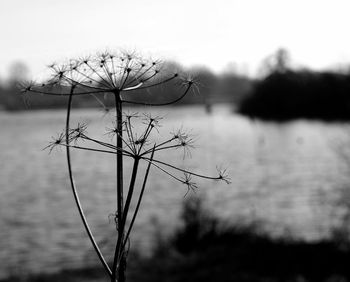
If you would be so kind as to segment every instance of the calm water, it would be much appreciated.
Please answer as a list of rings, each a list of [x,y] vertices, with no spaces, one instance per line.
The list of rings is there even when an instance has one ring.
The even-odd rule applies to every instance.
[[[184,158],[180,150],[158,158],[207,174],[216,174],[216,165],[228,167],[233,184],[227,185],[212,181],[200,181],[197,194],[205,198],[206,204],[211,211],[230,222],[260,221],[265,229],[274,234],[300,237],[312,240],[329,235],[331,229],[338,224],[344,211],[344,204],[339,200],[346,199],[347,174],[350,170],[350,157],[344,149],[349,139],[345,133],[350,127],[345,124],[329,124],[301,120],[284,124],[257,122],[232,114],[229,108],[221,106],[214,108],[212,115],[206,115],[202,107],[165,108],[152,112],[165,116],[159,138],[166,138],[170,132],[180,127],[191,129],[196,138],[197,147],[190,158]],[[68,181],[64,150],[55,150],[50,154],[42,150],[56,133],[62,130],[64,122],[64,110],[15,113],[0,112],[0,260],[0,278],[12,273],[23,274],[80,266],[84,263],[96,264],[97,260],[85,234],[72,198]],[[114,156],[74,151],[73,165],[80,194],[89,220],[103,251],[109,256],[113,247],[115,228],[109,217],[115,210]],[[187,189],[156,170],[151,170],[149,183],[132,239],[132,247],[148,253],[159,234],[167,235],[179,225],[178,216]],[[89,134],[101,136],[109,119],[96,110],[81,110],[75,112],[73,118],[77,121],[89,120]],[[126,163],[126,171],[131,164]]]

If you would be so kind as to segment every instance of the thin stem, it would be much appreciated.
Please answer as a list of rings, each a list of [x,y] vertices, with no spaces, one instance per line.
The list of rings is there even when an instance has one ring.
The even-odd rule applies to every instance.
[[[182,95],[175,99],[171,101],[163,103],[152,103],[140,102],[136,102],[125,100],[123,100],[123,102],[131,104],[139,105],[150,106],[164,106],[173,104],[183,99],[187,94],[191,88],[192,84],[189,83],[185,91]],[[137,88],[140,89],[142,88]]]
[[[97,87],[90,85],[84,83],[79,81],[78,79],[74,79],[74,78],[63,75],[62,78],[64,78],[69,84],[74,85],[75,83],[75,85],[92,89],[94,89],[94,91],[99,90],[107,90],[109,89],[100,88],[102,87]],[[77,70],[73,71],[80,74],[82,73],[77,71]],[[94,80],[90,77],[87,77],[92,81]]]
[[[139,158],[134,158],[134,162],[132,172],[129,188],[124,210],[121,224],[123,233],[124,233],[126,221],[134,189],[137,173],[139,162]],[[119,268],[118,268],[121,272],[123,271],[123,267],[121,264],[124,259],[123,257],[124,255],[124,249],[122,245],[122,244],[124,240],[123,236],[118,236],[118,240],[116,245],[114,257],[113,268],[117,269],[118,262],[121,261],[121,263],[119,263]],[[121,274],[120,272],[119,275]]]
[[[145,75],[148,71],[152,69],[152,67],[154,67],[153,63],[152,66],[151,64],[148,68],[144,69],[144,71],[140,74],[139,74],[140,72],[144,67],[141,66],[137,73],[136,73],[134,78],[130,81],[130,84],[136,81],[137,82],[139,81],[141,77]]]
[[[98,144],[105,147],[116,150],[122,150],[120,151],[125,152],[125,150],[117,148],[116,147],[116,146],[99,140],[97,140],[93,138],[91,138],[83,134],[82,133],[81,138]]]
[[[134,140],[134,139],[132,131],[132,127],[130,121],[131,117],[127,117],[127,119],[125,123],[125,131],[126,131],[129,142],[133,149],[132,150],[136,155],[136,146]]]
[[[117,166],[117,179],[118,207],[118,216],[120,220],[122,219],[123,203],[123,163],[122,154],[118,150],[122,149],[123,145],[123,134],[122,128],[123,124],[122,111],[122,104],[120,100],[119,93],[118,91],[116,94],[115,92],[116,108],[116,121],[117,131],[118,133],[116,137],[117,159],[116,158]]]
[[[141,82],[136,85],[124,88],[124,89],[121,90],[123,91],[128,91],[135,90],[142,86],[143,84],[143,82]]]
[[[153,120],[150,120],[144,133],[142,139],[144,140],[142,141],[146,141],[149,135],[154,127],[153,122]],[[142,142],[140,145],[139,149],[137,153],[137,155],[140,155],[142,149],[145,143],[145,142]],[[154,148],[153,149],[154,151]]]
[[[155,151],[155,147],[153,147],[152,153],[150,158],[150,162],[148,164],[145,175],[144,179],[140,193],[136,206],[134,213],[132,218],[127,232],[125,236],[124,241],[122,248],[123,249],[125,248],[126,244],[133,226],[140,207],[141,201],[143,197],[144,192],[146,185],[149,173],[152,162],[153,156]]]
[[[95,95],[93,93],[89,94],[102,106],[104,110],[108,109],[104,103]]]
[[[97,80],[93,78],[89,75],[85,74],[86,73],[79,71],[81,70],[76,69],[75,71],[79,74],[83,76],[89,80],[89,81],[94,82],[98,85],[101,84],[100,81]],[[94,88],[98,89],[102,89],[104,88],[96,87]]]
[[[149,75],[149,76],[144,78],[141,80],[139,81],[142,82],[144,84],[148,81],[155,77],[159,72],[154,72],[153,74]],[[144,87],[148,87],[147,85]],[[130,83],[129,85],[131,85]],[[141,89],[140,87],[139,89]]]
[[[111,56],[110,56],[112,68],[111,74],[112,72],[112,77],[113,85],[117,85],[116,73],[116,69],[114,63],[114,55],[113,57]],[[113,78],[114,75],[114,80]]]
[[[130,71],[126,71],[129,69],[129,65],[131,60],[127,59],[127,62],[126,63],[122,68],[123,71],[119,81],[119,85],[120,87],[118,88],[122,89],[126,82],[128,78]],[[126,73],[126,78],[124,78],[124,76]]]
[[[87,62],[84,64],[87,65],[93,73],[94,73],[101,79],[101,84],[103,84],[102,82],[104,82],[107,84],[103,86],[109,87],[111,86],[109,82],[105,80],[103,76],[101,76],[99,72]],[[112,86],[113,88],[113,85]]]
[[[155,149],[156,149],[166,144],[171,142],[176,139],[178,139],[174,137],[170,139],[163,142],[159,144],[155,145]],[[143,156],[151,152],[152,150],[153,149],[149,149],[147,150],[143,153],[139,156]]]
[[[87,147],[83,147],[74,145],[60,144],[58,145],[63,146],[71,148],[83,150],[97,152],[103,153],[116,154],[116,152],[107,150],[96,149]],[[122,154],[126,156],[133,157],[134,157],[134,155],[126,151],[122,151]]]
[[[160,164],[171,168],[190,175],[196,176],[200,178],[214,180],[220,180],[221,178],[220,176],[216,177],[208,176],[192,172],[188,170],[180,168],[165,162],[159,160],[153,159],[152,158],[152,162],[158,163]],[[150,161],[150,158],[140,156],[140,158],[146,160],[146,161]]]
[[[137,90],[140,90],[157,86],[164,84],[174,79],[179,76],[176,74],[174,74],[174,75],[163,80],[156,82],[153,84],[149,84],[138,88]],[[154,77],[154,76],[158,74],[158,72],[156,72],[149,77],[142,80],[143,83],[149,80]],[[130,89],[130,91],[132,90],[134,89]],[[125,92],[125,89],[124,90]]]
[[[169,172],[160,166],[156,164],[149,159],[145,159],[148,163],[154,166],[158,169],[166,174],[172,178],[180,182],[184,182],[181,179],[174,175]]]
[[[106,62],[105,62],[101,65],[103,65],[103,68],[104,72],[109,79],[111,83],[112,86],[115,87],[116,87],[116,86],[113,79],[111,75],[111,72]]]
[[[66,153],[68,168],[70,182],[75,201],[82,221],[87,233],[94,248],[104,268],[109,276],[111,277],[112,273],[101,252],[97,244],[91,231],[84,213],[82,208],[76,187],[74,181],[71,163],[70,153],[70,149],[68,145],[69,141],[70,115],[74,90],[75,86],[72,86],[71,89],[68,102],[66,120],[66,142],[67,146],[66,149]]]
[[[176,144],[176,145],[167,146],[159,148],[158,148],[154,151],[158,151],[170,149],[183,147],[184,146],[180,144]],[[148,151],[145,152],[147,155],[147,152],[149,153],[149,149]],[[143,153],[142,155],[144,155]]]
[[[64,93],[52,92],[42,91],[34,89],[31,89],[30,91],[31,93],[40,94],[55,96],[69,96],[72,94],[68,93]],[[74,96],[83,95],[91,95],[91,93],[97,94],[98,93],[104,93],[108,90],[101,90],[97,91],[97,90],[95,91],[78,92],[74,92]]]
[[[126,221],[132,198],[135,185],[135,184],[137,173],[139,163],[139,159],[137,156],[135,159],[134,157],[134,162],[131,179],[130,181],[129,188],[127,196],[125,203],[125,207],[124,207],[122,223],[123,223],[123,228],[125,228]]]
[[[120,87],[120,89],[124,89],[123,88],[126,83],[128,79],[130,74],[130,70],[128,70],[127,66],[126,69],[127,67],[126,73],[127,71],[127,74],[125,78]]]
[[[118,223],[117,221],[118,236],[117,243],[113,265],[112,271],[111,282],[115,282],[116,278],[117,266],[120,244],[120,242],[118,247],[118,242],[123,240],[123,234],[124,232],[122,224],[123,210],[123,156],[121,152],[117,150],[116,160],[116,164],[117,190],[117,217]],[[116,145],[117,149],[123,147],[122,128],[123,124],[122,109],[122,102],[120,98],[120,92],[118,91],[114,93],[115,95],[116,120],[117,133],[119,133],[116,137]],[[123,262],[122,270],[119,266],[118,277],[118,282],[121,275],[121,279],[124,279],[124,267],[127,262]]]
[[[128,144],[126,140],[125,141],[123,137],[122,136],[122,140],[125,145],[129,148],[129,150],[135,154],[133,147],[132,147]],[[116,134],[119,135],[119,133]],[[132,143],[131,144],[132,146]]]

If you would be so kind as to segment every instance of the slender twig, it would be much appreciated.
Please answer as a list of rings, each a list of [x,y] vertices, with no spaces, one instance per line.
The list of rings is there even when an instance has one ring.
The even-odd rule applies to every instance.
[[[152,84],[147,84],[137,89],[140,90],[148,88],[151,88],[157,86],[159,86],[163,84],[167,83],[172,80],[178,77],[178,74],[175,74],[171,76],[167,78],[166,78],[163,80],[156,82]],[[145,78],[145,81],[147,81],[154,77],[154,76],[158,74],[158,72],[155,72],[154,74],[147,78]]]
[[[196,176],[200,178],[214,180],[219,180],[222,178],[219,176],[215,177],[211,176],[208,176],[200,174],[184,169],[181,168],[170,164],[163,161],[158,160],[156,159],[152,159],[152,162],[158,163],[171,168],[175,170],[182,171],[180,172],[186,173],[191,175]],[[145,160],[150,161],[150,158],[144,157],[140,157],[140,158]]]
[[[150,164],[152,165],[161,171],[177,181],[182,183],[183,181],[178,177],[166,170],[160,166],[153,162],[153,158],[152,161],[149,159],[145,160]]]
[[[118,154],[114,151],[104,150],[91,148],[87,147],[78,146],[76,145],[58,144],[60,146],[82,150],[97,152],[102,153],[107,153],[115,155]],[[130,157],[134,157],[134,154],[132,154],[126,151],[122,151],[122,155]],[[118,151],[118,152],[122,150],[117,149]]]
[[[117,151],[116,159],[116,163],[117,169],[116,167],[117,195],[117,218],[118,234],[117,245],[118,245],[118,241],[122,241],[124,232],[122,223],[123,213],[124,208],[123,207],[123,156],[120,151]],[[116,124],[118,133],[116,137],[116,147],[121,149],[123,145],[122,130],[123,123],[122,110],[122,103],[120,99],[120,92],[118,91],[114,93],[115,97],[116,119]],[[113,282],[116,280],[117,268],[117,262],[119,254],[119,248],[121,247],[116,245],[116,249],[114,258],[112,271],[111,282]],[[124,280],[124,277],[119,277],[120,275],[124,276],[124,273],[118,272],[118,279]],[[127,263],[123,261],[122,264]],[[122,267],[124,268],[124,264]],[[119,282],[125,282],[121,281]]]
[[[71,164],[70,151],[70,147],[68,146],[66,148],[66,153],[68,168],[70,182],[75,201],[82,221],[87,233],[94,248],[104,268],[110,277],[112,273],[101,252],[97,244],[91,231],[82,208],[77,190],[74,181],[72,169]],[[70,115],[74,90],[75,86],[72,86],[71,89],[68,102],[66,120],[66,144],[68,145],[69,141]]]
[[[31,89],[30,92],[33,93],[49,95],[54,96],[68,96],[71,94],[67,93],[52,92],[46,91],[42,91],[34,89]],[[97,91],[92,91],[78,92],[74,92],[74,96],[83,95],[91,95],[91,93],[96,94],[100,93],[104,93],[107,91],[105,90],[99,90]]]
[[[152,162],[153,156],[155,151],[153,147],[152,153],[150,158],[150,162],[148,164],[143,182],[139,197],[135,208],[134,213],[131,220],[128,230],[125,236],[124,241],[122,248],[123,249],[124,249],[128,239],[133,226],[135,221],[140,207],[141,201],[142,200],[146,185],[150,169]]]
[[[118,228],[123,232],[122,234],[124,234],[125,225],[128,212],[130,206],[131,200],[133,194],[137,173],[138,169],[139,159],[135,158],[130,182],[127,197],[125,202],[125,206],[123,211],[122,218],[120,224],[118,224]],[[123,260],[123,254],[124,250],[125,249],[121,248],[123,240],[123,235],[122,235],[121,236],[119,231],[118,238],[115,250],[113,264],[112,273],[112,277],[116,278],[115,277],[117,269],[118,268],[123,267],[119,262],[119,266],[118,266],[118,262]]]
[[[188,85],[185,91],[182,95],[175,99],[169,102],[159,103],[155,103],[137,102],[127,100],[123,100],[123,102],[131,104],[139,105],[150,106],[165,106],[170,105],[176,103],[184,98],[187,94],[191,88],[192,84],[190,83],[188,83]]]

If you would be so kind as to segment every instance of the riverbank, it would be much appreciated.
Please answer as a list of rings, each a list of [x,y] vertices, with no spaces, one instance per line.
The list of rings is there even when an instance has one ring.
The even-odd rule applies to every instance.
[[[151,257],[143,257],[136,253],[130,254],[127,275],[128,282],[151,282],[216,281],[226,282],[233,281],[237,282],[288,281],[313,281],[321,282],[350,281],[350,270],[347,265],[350,258],[350,248],[349,241],[340,241],[335,238],[314,242],[301,241],[290,238],[273,238],[264,233],[259,225],[239,226],[227,226],[202,207],[201,201],[193,199],[185,203],[182,213],[182,225],[173,235],[165,240],[159,232],[158,243]],[[25,277],[11,277],[1,282],[21,282],[25,281],[38,282],[53,282],[66,281],[70,282],[87,281],[96,282],[109,281],[101,266],[72,270],[66,270],[53,274],[42,274]]]

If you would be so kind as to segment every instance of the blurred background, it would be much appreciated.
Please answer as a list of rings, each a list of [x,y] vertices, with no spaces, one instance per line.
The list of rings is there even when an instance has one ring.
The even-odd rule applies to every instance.
[[[105,279],[79,218],[70,191],[64,150],[43,150],[64,127],[66,99],[40,95],[21,96],[18,86],[25,80],[41,80],[49,76],[48,65],[106,50],[136,51],[146,58],[161,59],[167,69],[174,69],[190,74],[198,84],[198,89],[174,106],[160,108],[130,107],[125,110],[163,116],[159,139],[179,128],[189,129],[196,137],[196,148],[184,159],[182,152],[175,151],[173,155],[160,155],[166,161],[207,174],[216,174],[216,167],[227,168],[232,181],[229,185],[212,181],[199,182],[195,194],[155,170],[151,172],[148,189],[132,236],[129,273],[130,281],[146,281],[143,273],[147,271],[149,281],[281,281],[350,281],[349,257],[350,173],[350,41],[347,35],[350,19],[347,14],[350,7],[347,1],[286,1],[268,0],[142,1],[76,0],[46,1],[3,0],[0,4],[0,130],[0,280],[7,281],[80,281],[89,277],[98,282]],[[89,221],[103,252],[108,259],[112,259],[115,231],[112,216],[115,212],[114,159],[99,154],[74,152],[74,168],[80,193]],[[101,136],[111,120],[92,99],[76,99],[73,117],[74,122],[87,121],[90,135]],[[161,101],[178,95],[178,89],[173,86],[163,87],[146,93],[151,101]],[[126,162],[126,172],[132,166]]]

